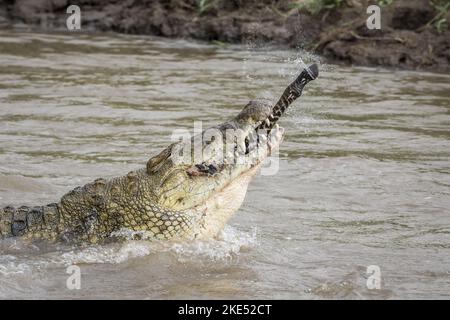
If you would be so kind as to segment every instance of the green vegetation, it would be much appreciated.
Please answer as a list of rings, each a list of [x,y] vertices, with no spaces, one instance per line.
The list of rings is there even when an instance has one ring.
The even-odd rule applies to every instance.
[[[390,5],[395,1],[393,0],[378,0],[378,5],[381,6],[385,6]]]
[[[345,4],[345,0],[296,0],[298,1],[291,2],[288,6],[292,9],[304,9],[314,15],[324,9],[332,9],[341,7]]]
[[[442,1],[436,0],[431,0],[430,2],[431,4],[435,9],[437,13],[435,17],[427,24],[430,25],[434,25],[434,26],[439,33],[441,33],[448,29],[448,24],[447,17],[450,10],[450,1],[448,0],[440,0]]]
[[[348,4],[346,0],[296,0],[289,3],[289,9],[304,9],[315,16],[318,13],[323,10],[328,10],[335,9],[343,7]],[[440,33],[445,32],[449,27],[448,15],[450,10],[450,0],[430,0],[430,3],[435,10],[436,14],[432,20],[427,23],[426,27],[432,26]],[[393,4],[395,0],[378,0],[376,3],[380,6],[389,6]]]
[[[318,14],[321,10],[331,10],[341,8],[349,4],[346,0],[294,0],[288,3],[289,10],[298,9],[303,9],[314,15]],[[450,0],[429,0],[431,4],[436,11],[436,14],[432,20],[427,23],[426,27],[433,26],[440,34],[449,28],[448,14],[450,10]],[[217,9],[224,0],[195,0],[199,14],[203,14],[214,8]],[[376,3],[380,6],[389,6],[393,4],[395,0],[377,0]],[[240,4],[239,0],[235,1]]]
[[[197,0],[197,6],[200,14],[204,13],[205,12],[215,6],[218,1],[219,0]]]

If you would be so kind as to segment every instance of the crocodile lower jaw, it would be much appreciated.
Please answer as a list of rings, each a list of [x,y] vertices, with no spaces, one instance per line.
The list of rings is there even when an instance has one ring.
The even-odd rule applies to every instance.
[[[276,133],[268,143],[268,147],[266,155],[249,169],[240,175],[221,190],[210,197],[202,204],[195,208],[196,215],[203,216],[202,222],[198,227],[195,234],[195,239],[209,239],[217,236],[225,226],[236,211],[238,211],[244,201],[249,184],[255,175],[259,172],[266,157],[272,153],[274,149],[278,148],[282,141],[284,136],[284,128],[278,127]]]

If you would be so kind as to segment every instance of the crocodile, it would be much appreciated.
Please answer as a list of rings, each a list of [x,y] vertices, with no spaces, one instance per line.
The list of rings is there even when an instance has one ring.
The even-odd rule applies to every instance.
[[[238,115],[229,121],[205,130],[193,137],[175,142],[147,161],[146,166],[120,177],[109,179],[100,178],[81,187],[77,187],[63,196],[59,202],[41,206],[3,207],[0,211],[0,239],[19,237],[31,241],[64,242],[74,244],[107,242],[122,238],[127,231],[136,236],[152,240],[178,240],[203,239],[216,236],[242,204],[249,184],[266,159],[282,141],[285,131],[276,123],[285,111],[302,93],[304,85],[318,77],[318,66],[314,64],[304,68],[296,79],[287,87],[278,101],[273,107],[267,100],[251,100]]]

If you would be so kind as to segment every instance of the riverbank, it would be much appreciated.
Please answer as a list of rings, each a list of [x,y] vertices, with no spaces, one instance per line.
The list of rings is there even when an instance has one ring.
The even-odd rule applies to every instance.
[[[82,32],[98,32],[111,31],[130,34],[146,34],[174,38],[189,38],[213,42],[223,45],[230,43],[244,43],[259,46],[273,45],[283,47],[302,48],[325,57],[330,62],[369,66],[382,66],[398,68],[445,72],[450,69],[450,31],[447,24],[450,19],[448,10],[441,6],[446,1],[412,0],[377,1],[355,0],[337,1],[315,0],[305,5],[305,1],[283,0],[245,0],[183,0],[101,1],[78,0],[82,15]],[[0,28],[22,28],[49,31],[67,31],[66,26],[68,0],[9,0],[0,5]],[[381,30],[369,30],[366,26],[367,6],[372,3],[391,3],[381,6]]]

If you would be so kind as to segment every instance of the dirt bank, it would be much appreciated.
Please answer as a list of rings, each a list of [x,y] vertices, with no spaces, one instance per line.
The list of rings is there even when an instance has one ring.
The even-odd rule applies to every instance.
[[[381,7],[381,30],[370,30],[366,27],[367,5],[381,1],[348,0],[338,7],[329,7],[299,8],[297,0],[156,0],[80,0],[76,1],[60,0],[7,0],[0,3],[0,28],[27,28],[51,31],[67,31],[65,22],[68,15],[65,11],[69,3],[79,5],[82,13],[82,32],[111,31],[134,34],[149,34],[167,37],[190,38],[227,43],[251,43],[255,45],[273,45],[305,48],[326,57],[328,61],[348,63],[358,65],[381,66],[446,72],[450,70],[450,32],[445,23],[450,21],[449,11],[440,11],[428,0],[397,0],[390,4]],[[338,3],[339,1],[316,0],[316,2]],[[434,0],[443,4],[449,1]]]

